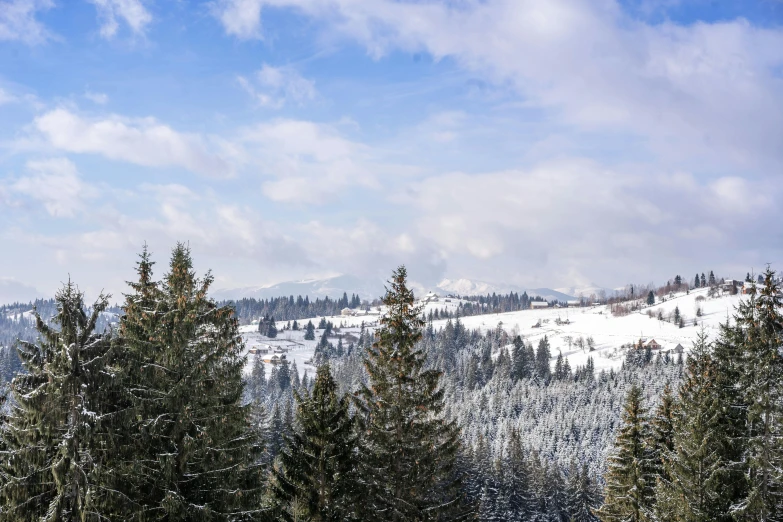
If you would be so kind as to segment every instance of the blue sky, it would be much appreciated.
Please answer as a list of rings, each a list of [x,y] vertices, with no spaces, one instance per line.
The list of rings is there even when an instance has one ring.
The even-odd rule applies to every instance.
[[[656,0],[214,0],[0,0],[0,245],[0,299],[52,293],[68,275],[89,292],[121,292],[144,241],[163,264],[174,241],[189,241],[199,270],[213,269],[217,287],[229,288],[345,273],[376,280],[406,262],[415,281],[428,286],[447,276],[552,288],[595,284],[612,287],[710,270],[732,277],[782,260],[783,218],[783,2],[775,0],[732,2]]]

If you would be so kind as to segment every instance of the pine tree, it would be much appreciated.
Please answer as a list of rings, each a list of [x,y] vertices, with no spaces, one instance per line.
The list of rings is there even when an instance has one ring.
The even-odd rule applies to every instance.
[[[363,385],[356,396],[364,427],[360,447],[362,481],[367,489],[364,518],[384,521],[457,520],[462,515],[467,516],[461,505],[460,481],[455,472],[456,457],[460,447],[459,429],[455,423],[444,419],[442,412],[444,405],[443,390],[438,388],[441,372],[425,368],[426,354],[418,347],[423,323],[420,309],[414,306],[414,294],[407,287],[407,271],[402,265],[393,273],[383,301],[388,310],[381,320],[375,343],[367,350],[365,365],[369,378],[369,385]]]
[[[356,438],[346,399],[338,397],[337,385],[332,376],[328,365],[321,365],[317,371],[312,392],[295,393],[297,403],[296,428],[286,442],[285,448],[280,455],[280,465],[274,471],[275,478],[274,493],[280,508],[279,516],[281,520],[340,521],[353,519],[354,505],[359,501],[353,471],[355,455]]]
[[[546,381],[548,381],[551,375],[550,362],[549,363],[551,357],[550,346],[547,336],[545,335],[539,342],[538,348],[535,355],[536,367],[538,377]]]
[[[605,522],[623,521],[636,522],[647,520],[651,514],[654,501],[654,488],[655,482],[653,456],[648,444],[650,433],[646,409],[642,406],[642,389],[636,385],[632,385],[627,394],[622,416],[622,423],[615,444],[615,452],[608,458],[605,479],[604,504],[597,512],[598,517]]]
[[[658,405],[655,410],[650,420],[651,438],[648,444],[652,451],[653,463],[655,467],[653,471],[654,474],[664,479],[668,478],[665,474],[665,464],[671,456],[673,449],[675,402],[673,394],[669,383],[666,383]]]
[[[109,369],[113,354],[111,335],[95,333],[96,322],[107,305],[107,297],[101,296],[88,315],[83,302],[83,295],[70,281],[56,294],[57,314],[53,319],[54,327],[48,325],[35,313],[36,327],[42,344],[20,343],[19,354],[27,373],[16,376],[10,385],[15,404],[1,431],[3,458],[0,464],[0,520],[61,520],[66,521],[99,520],[110,508],[114,495],[101,487],[103,479],[101,468],[106,463],[110,449],[109,418],[121,405],[116,402],[116,389]]]
[[[570,467],[568,479],[566,487],[568,517],[569,522],[594,522],[599,519],[593,514],[593,510],[597,508],[600,503],[599,495],[593,482],[590,478],[586,464],[583,464],[580,469],[574,461]]]
[[[260,469],[263,447],[253,426],[251,405],[242,405],[243,387],[242,371],[245,363],[242,343],[233,309],[229,307],[218,307],[206,294],[213,280],[210,274],[199,280],[193,270],[189,249],[179,243],[173,251],[168,273],[160,283],[152,281],[152,264],[145,248],[137,269],[139,281],[130,284],[132,292],[127,295],[120,327],[120,340],[126,357],[124,383],[130,395],[132,424],[124,433],[123,450],[118,456],[125,481],[120,488],[132,502],[130,511],[119,518],[126,520],[251,520],[261,515],[262,474]]]
[[[694,280],[694,288],[698,288],[701,286],[700,283],[700,278],[698,274],[699,273],[697,273]]]
[[[678,404],[674,424],[673,448],[667,459],[656,490],[657,503],[656,510],[662,520],[708,521],[713,520],[731,520],[727,501],[719,496],[720,475],[723,467],[719,452],[714,450],[720,446],[719,431],[715,429],[716,414],[719,410],[714,393],[716,370],[704,332],[701,332],[687,359],[685,377],[680,387]]]
[[[740,380],[741,389],[745,390],[745,401],[747,405],[747,421],[749,428],[746,433],[745,461],[748,465],[747,475],[749,487],[747,495],[738,511],[742,516],[757,520],[783,520],[783,445],[780,441],[783,437],[783,361],[780,350],[783,345],[783,317],[781,309],[780,289],[775,279],[775,272],[768,267],[764,274],[764,285],[757,296],[754,291],[748,301],[740,304],[736,318],[737,335],[742,337],[742,344],[744,349],[743,374]]]
[[[315,340],[315,328],[312,322],[313,321],[308,321],[307,326],[306,324],[304,338],[306,340]]]
[[[646,304],[651,306],[655,304],[655,297],[652,291],[652,290],[648,293],[647,297]]]

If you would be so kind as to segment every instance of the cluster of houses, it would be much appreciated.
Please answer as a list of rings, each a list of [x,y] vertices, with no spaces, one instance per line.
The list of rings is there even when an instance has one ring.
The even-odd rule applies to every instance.
[[[281,362],[286,360],[286,353],[290,352],[293,347],[292,344],[280,346],[282,345],[261,344],[261,345],[250,348],[247,352],[251,355],[255,355],[257,354],[262,355],[262,361],[266,363],[275,364],[280,364]]]
[[[644,338],[640,338],[638,342],[635,346],[638,349],[648,349],[648,348],[652,351],[661,351],[662,353],[681,354],[685,351],[683,347],[679,342],[674,346],[672,346],[665,348],[653,338],[648,340]]]

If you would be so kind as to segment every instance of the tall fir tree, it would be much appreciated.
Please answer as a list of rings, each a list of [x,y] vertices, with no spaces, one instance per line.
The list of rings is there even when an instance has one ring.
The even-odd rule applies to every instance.
[[[776,281],[775,272],[768,267],[763,275],[764,283],[759,292],[752,291],[750,299],[740,304],[736,318],[737,337],[742,338],[743,352],[743,373],[740,384],[745,393],[745,401],[747,409],[747,424],[744,460],[747,464],[748,493],[736,512],[742,516],[757,520],[783,520],[783,423],[783,359],[780,354],[783,347],[783,318],[781,311],[780,289]]]
[[[653,471],[654,474],[663,478],[667,478],[665,474],[665,464],[672,453],[674,446],[673,440],[674,433],[675,400],[669,383],[666,383],[657,406],[650,420],[650,434],[651,438],[648,444],[652,450],[653,464],[655,467]]]
[[[587,465],[583,463],[581,469],[574,461],[570,467],[566,490],[567,502],[568,522],[596,522],[598,519],[593,512],[600,504],[600,495],[595,484],[591,479],[588,470]]]
[[[20,342],[19,354],[26,371],[13,379],[11,388],[14,405],[0,433],[2,440],[2,458],[0,462],[0,520],[95,521],[104,519],[115,496],[102,472],[111,451],[111,418],[119,406],[111,369],[113,347],[110,333],[95,333],[98,318],[107,305],[107,297],[101,296],[88,316],[81,293],[70,280],[56,296],[57,312],[51,327],[35,312],[36,326],[41,343]]]
[[[194,273],[189,248],[179,243],[173,250],[168,272],[161,283],[152,280],[152,263],[145,247],[137,268],[139,280],[130,284],[132,292],[127,295],[120,327],[120,339],[126,358],[125,385],[130,395],[132,423],[127,430],[127,439],[120,457],[126,482],[123,490],[133,503],[132,513],[126,513],[125,520],[194,521],[254,520],[263,516],[261,497],[263,489],[261,464],[263,448],[258,432],[252,425],[251,405],[243,405],[243,346],[233,308],[219,307],[206,295],[213,279],[210,274],[199,280]]]
[[[317,371],[312,392],[295,393],[297,402],[296,427],[287,439],[285,448],[280,454],[280,463],[274,470],[275,482],[273,490],[279,507],[278,515],[280,520],[293,521],[305,520],[317,522],[354,520],[355,505],[359,502],[354,474],[356,435],[346,399],[338,396],[337,385],[332,376],[328,365],[321,365]]]
[[[622,415],[622,423],[617,436],[614,453],[608,458],[604,492],[605,502],[597,512],[598,517],[605,522],[639,522],[648,520],[652,514],[655,481],[653,455],[648,443],[650,439],[649,421],[643,403],[642,389],[636,385],[632,385],[627,393]]]
[[[716,370],[704,332],[701,332],[687,359],[684,379],[679,388],[677,409],[674,419],[674,433],[672,450],[665,459],[665,468],[659,479],[656,491],[656,511],[660,520],[692,521],[731,520],[730,509],[726,499],[720,497],[721,476],[724,464],[719,451],[714,451],[720,447],[719,432],[716,425],[719,406],[715,399]]]
[[[472,514],[463,507],[459,478],[456,473],[456,459],[460,446],[460,431],[455,422],[443,418],[444,392],[438,387],[441,374],[438,370],[425,368],[426,354],[419,347],[423,322],[420,309],[414,306],[414,294],[407,286],[407,270],[402,266],[393,272],[383,302],[388,311],[381,319],[375,342],[366,352],[365,367],[370,381],[356,395],[363,435],[360,440],[361,478],[366,491],[363,517],[381,521],[459,520]]]

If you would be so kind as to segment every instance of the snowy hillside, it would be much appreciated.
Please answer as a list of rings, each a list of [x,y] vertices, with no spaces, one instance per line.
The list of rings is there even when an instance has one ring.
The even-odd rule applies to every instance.
[[[702,326],[711,339],[717,336],[719,324],[731,317],[742,295],[727,295],[711,298],[707,296],[708,289],[695,289],[688,294],[684,292],[672,294],[665,301],[621,317],[613,316],[608,305],[577,308],[551,308],[464,317],[460,319],[467,329],[494,330],[501,324],[501,328],[513,336],[520,335],[534,346],[546,335],[551,343],[552,363],[561,351],[572,367],[585,366],[588,357],[593,357],[596,370],[621,367],[625,354],[622,346],[638,342],[641,337],[647,341],[654,339],[661,347],[661,351],[666,352],[681,344],[687,353]],[[289,360],[295,360],[300,374],[307,370],[312,374],[315,369],[304,362],[312,358],[317,341],[303,341],[303,331],[283,330],[287,322],[279,321],[277,325],[280,331],[278,339],[270,343],[256,333],[257,325],[243,326],[242,330],[248,350],[262,343],[274,344],[289,341],[298,343],[289,356]],[[340,335],[357,335],[362,324],[371,330],[376,324],[383,308],[373,308],[370,312],[347,316],[325,317],[340,329]],[[461,300],[438,296],[436,300],[421,302],[424,313],[445,309],[453,313],[458,309]],[[674,312],[678,307],[685,325],[682,329],[669,321],[658,319],[659,311],[664,318],[669,318]],[[447,320],[439,320],[432,323],[436,329],[444,327]],[[594,350],[590,352],[587,346],[588,338],[594,341]],[[702,311],[701,317],[696,316],[697,305]],[[585,344],[584,348],[577,347],[580,338]],[[321,331],[316,330],[316,339],[320,338]],[[313,323],[317,325],[321,318],[314,318]],[[337,343],[337,336],[330,342]]]

